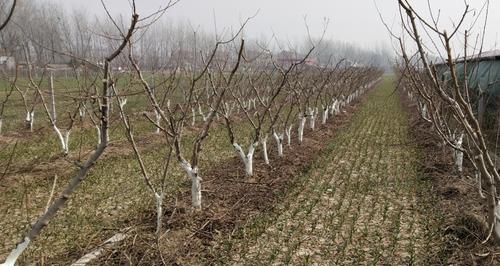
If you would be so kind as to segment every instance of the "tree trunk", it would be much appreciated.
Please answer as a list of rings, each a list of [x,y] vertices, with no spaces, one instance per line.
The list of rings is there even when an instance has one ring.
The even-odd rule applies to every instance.
[[[268,156],[267,147],[267,139],[268,137],[266,136],[264,137],[263,137],[261,142],[262,144],[263,151],[263,155],[265,163],[265,164],[269,165],[270,164]]]
[[[155,193],[156,207],[157,211],[156,232],[157,236],[160,236],[162,225],[163,209],[162,207],[164,196],[163,192],[159,194],[157,193]]]
[[[322,120],[322,124],[326,124],[328,118],[329,108],[328,106],[324,108],[323,113]]]
[[[299,143],[302,143],[303,141],[303,134],[306,121],[306,116],[301,116],[300,118],[298,130],[298,137]]]
[[[195,108],[192,108],[192,120],[191,125],[194,126],[196,121],[196,117]]]
[[[275,140],[277,145],[278,155],[278,156],[282,157],[283,155],[283,134],[278,134],[275,132],[273,132],[273,136]]]
[[[156,123],[158,125],[156,128],[155,133],[158,134],[160,133],[160,128],[158,126],[160,126],[161,120],[161,116],[159,112],[155,109]]]
[[[185,170],[188,176],[191,180],[192,186],[191,188],[192,206],[197,209],[201,209],[202,200],[201,189],[201,184],[202,178],[198,175],[198,171],[197,167],[193,167],[188,163],[184,161],[180,163],[181,167]]]
[[[287,145],[290,146],[291,146],[291,135],[292,125],[289,126],[289,127],[285,129],[285,133],[287,138]]]
[[[245,154],[242,148],[239,144],[235,143],[233,143],[233,148],[234,146],[235,150],[242,160],[245,166],[245,172],[248,178],[249,177],[253,176],[253,156],[255,149],[258,145],[258,142],[254,142],[256,143],[251,144],[249,148],[249,150],[247,154]]]

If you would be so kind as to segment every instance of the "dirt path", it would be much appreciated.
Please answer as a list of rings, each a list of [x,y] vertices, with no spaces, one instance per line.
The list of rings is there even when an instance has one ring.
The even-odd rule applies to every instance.
[[[337,135],[328,145],[325,150],[332,149],[316,163],[299,186],[294,189],[276,209],[273,213],[256,219],[243,228],[239,237],[226,244],[222,262],[230,264],[253,265],[276,265],[280,264],[307,265],[430,265],[436,251],[435,226],[436,217],[432,211],[432,199],[426,195],[426,184],[417,177],[417,150],[412,146],[408,130],[408,115],[403,109],[390,81],[385,81],[378,88],[370,93],[367,100],[352,118],[350,124]]]

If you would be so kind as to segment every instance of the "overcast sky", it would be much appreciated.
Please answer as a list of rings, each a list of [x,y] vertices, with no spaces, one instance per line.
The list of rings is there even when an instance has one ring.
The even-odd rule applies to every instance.
[[[246,29],[247,36],[258,37],[269,37],[274,32],[283,41],[289,40],[295,41],[306,35],[306,29],[304,23],[305,15],[312,34],[319,37],[323,29],[324,19],[329,19],[329,25],[327,31],[327,37],[334,39],[352,42],[366,48],[376,47],[382,43],[390,45],[390,38],[379,17],[376,6],[373,0],[209,0],[180,0],[178,4],[170,9],[165,16],[173,21],[188,20],[192,25],[201,27],[208,31],[214,31],[214,16],[216,21],[219,32],[224,28],[237,28],[244,19],[258,12],[257,16],[252,20]],[[458,21],[464,8],[463,0],[431,0],[432,9],[436,12],[441,9],[441,15],[442,27],[451,28],[451,21]],[[487,27],[488,33],[485,45],[487,49],[498,49],[497,45],[500,21],[500,0],[493,0],[490,5],[489,20]],[[99,0],[55,0],[70,9],[84,9],[91,15],[103,15],[103,9]],[[398,18],[397,0],[375,0],[385,21],[397,28]],[[166,0],[137,0],[139,14],[143,16],[166,4]],[[120,14],[130,14],[129,0],[104,0],[113,15]],[[413,4],[424,13],[428,15],[427,0],[412,0]],[[485,0],[469,0],[472,9],[478,14]],[[479,22],[475,29],[480,28]]]

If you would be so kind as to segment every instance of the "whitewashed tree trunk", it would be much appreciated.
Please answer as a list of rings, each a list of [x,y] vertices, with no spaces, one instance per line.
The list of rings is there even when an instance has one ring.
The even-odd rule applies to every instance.
[[[227,103],[223,103],[225,104],[225,115],[229,117],[230,116],[231,116],[233,108],[233,106]]]
[[[2,133],[3,120],[0,116],[0,136]]]
[[[154,109],[156,121],[156,123],[159,127],[161,124],[160,124],[161,122],[161,114],[155,109]],[[160,132],[160,128],[158,127],[156,127],[155,132],[157,134],[161,133]]]
[[[312,130],[316,129],[315,128],[315,123],[317,115],[315,114],[317,114],[316,110],[312,109],[314,108],[309,108],[309,115],[308,113],[309,119],[309,128]]]
[[[243,150],[243,149],[239,144],[235,143],[233,143],[233,148],[234,146],[235,150],[242,160],[245,166],[245,172],[248,177],[252,176],[253,174],[253,156],[255,149],[258,145],[260,143],[256,142],[250,145],[247,155]]]
[[[204,114],[200,105],[198,105],[198,109],[199,113],[202,118],[202,119],[205,123],[206,121],[207,120],[209,115],[211,112],[210,113],[209,111],[207,115]]]
[[[268,156],[267,146],[267,142],[268,136],[266,135],[267,136],[263,137],[261,141],[263,150],[263,155],[265,163],[265,164],[269,165],[270,164]]]
[[[323,113],[322,120],[322,124],[326,124],[328,118],[329,108],[328,106],[324,108]]]
[[[50,87],[51,105],[51,116],[54,121],[56,121],[56,115],[57,117],[56,110],[56,105],[54,89],[53,81],[53,77],[52,73],[51,73],[49,81],[50,81]]]
[[[426,104],[423,104],[421,112],[422,117],[425,119],[427,119],[427,108]]]
[[[155,192],[154,196],[155,196],[156,206],[157,214],[156,229],[156,233],[158,236],[161,232],[162,225],[163,209],[163,204],[164,194],[163,192],[159,193]]]
[[[194,126],[196,121],[196,115],[195,108],[192,108],[192,119],[191,126]]]
[[[498,201],[495,207],[495,223],[494,227],[496,238],[497,239],[499,239],[500,237],[500,201]]]
[[[278,156],[282,157],[283,155],[283,134],[278,134],[275,132],[273,132],[273,136],[276,142],[278,154]]]
[[[303,134],[306,121],[307,117],[305,116],[301,116],[300,119],[298,129],[298,137],[299,143],[302,143],[303,139]]]
[[[291,135],[292,125],[289,126],[289,127],[285,129],[285,133],[287,138],[287,145],[290,146],[291,146]]]
[[[342,100],[341,102],[340,100],[339,114],[342,110],[346,105],[346,104],[345,100]]]
[[[192,201],[192,205],[194,208],[201,209],[202,200],[201,189],[201,184],[202,178],[198,175],[198,171],[197,167],[192,168],[191,165],[187,162],[185,161],[180,163],[181,167],[185,170],[192,183],[191,192]]]
[[[63,135],[60,129],[54,124],[53,127],[59,139],[62,151],[64,154],[68,154],[69,150],[68,144],[69,144],[70,129],[69,131],[68,129],[64,135]]]
[[[124,108],[127,103],[127,98],[123,98],[125,99],[121,99],[120,98],[119,103],[120,106],[123,110]]]
[[[25,237],[23,242],[17,245],[15,249],[11,251],[11,252],[3,264],[0,265],[2,266],[15,266],[15,264],[18,258],[28,246],[31,240],[30,238],[26,237]]]
[[[458,171],[461,172],[462,172],[463,166],[463,152],[459,150],[455,150],[455,166],[456,166]],[[462,132],[458,138],[455,143],[456,146],[460,148],[462,147],[463,139],[464,135]]]
[[[90,252],[86,254],[75,262],[70,265],[73,266],[85,266],[89,264],[93,261],[100,257],[104,252],[123,240],[127,237],[127,235],[122,233],[117,233],[112,237],[108,239],[96,248]]]
[[[333,116],[335,111],[335,106],[337,101],[335,100],[334,99],[329,109],[329,112],[330,116]]]
[[[27,113],[26,116],[26,123],[27,127],[31,132],[33,131],[34,119],[34,110],[32,111]]]
[[[85,108],[79,107],[78,111],[79,113],[79,117],[82,118],[84,117],[86,112],[85,113]]]

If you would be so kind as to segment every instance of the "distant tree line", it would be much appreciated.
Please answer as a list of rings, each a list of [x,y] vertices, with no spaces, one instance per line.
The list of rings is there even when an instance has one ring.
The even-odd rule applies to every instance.
[[[120,37],[114,31],[117,25],[124,31],[128,22],[125,18],[121,17],[114,22],[107,17],[101,17],[88,14],[85,10],[77,9],[69,11],[54,2],[48,1],[20,1],[11,23],[5,27],[0,38],[0,54],[6,56],[13,56],[18,64],[42,67],[48,64],[67,64],[73,67],[78,67],[87,61],[92,64],[101,64],[104,58],[116,45]],[[209,52],[212,45],[215,41],[231,34],[227,29],[219,36],[194,27],[186,21],[178,21],[160,20],[149,26],[138,30],[138,37],[133,49],[144,70],[161,69],[178,66],[180,62],[191,67],[201,67],[204,63],[195,59],[200,57],[200,52]],[[330,62],[345,59],[345,63],[353,65],[375,66],[386,69],[390,69],[392,53],[385,46],[374,49],[364,49],[348,42],[323,39],[320,43],[318,39],[319,46],[311,57],[313,61],[322,67]],[[298,50],[293,48],[287,49],[278,45],[268,45],[270,40],[251,40],[247,38],[246,51],[248,59],[257,58],[262,46],[270,47],[277,56],[284,50]],[[235,46],[219,50],[215,60],[223,61],[234,55]],[[125,56],[121,55],[116,62],[127,62]],[[8,12],[8,5],[0,6],[4,14]],[[229,60],[235,61],[236,57]]]

